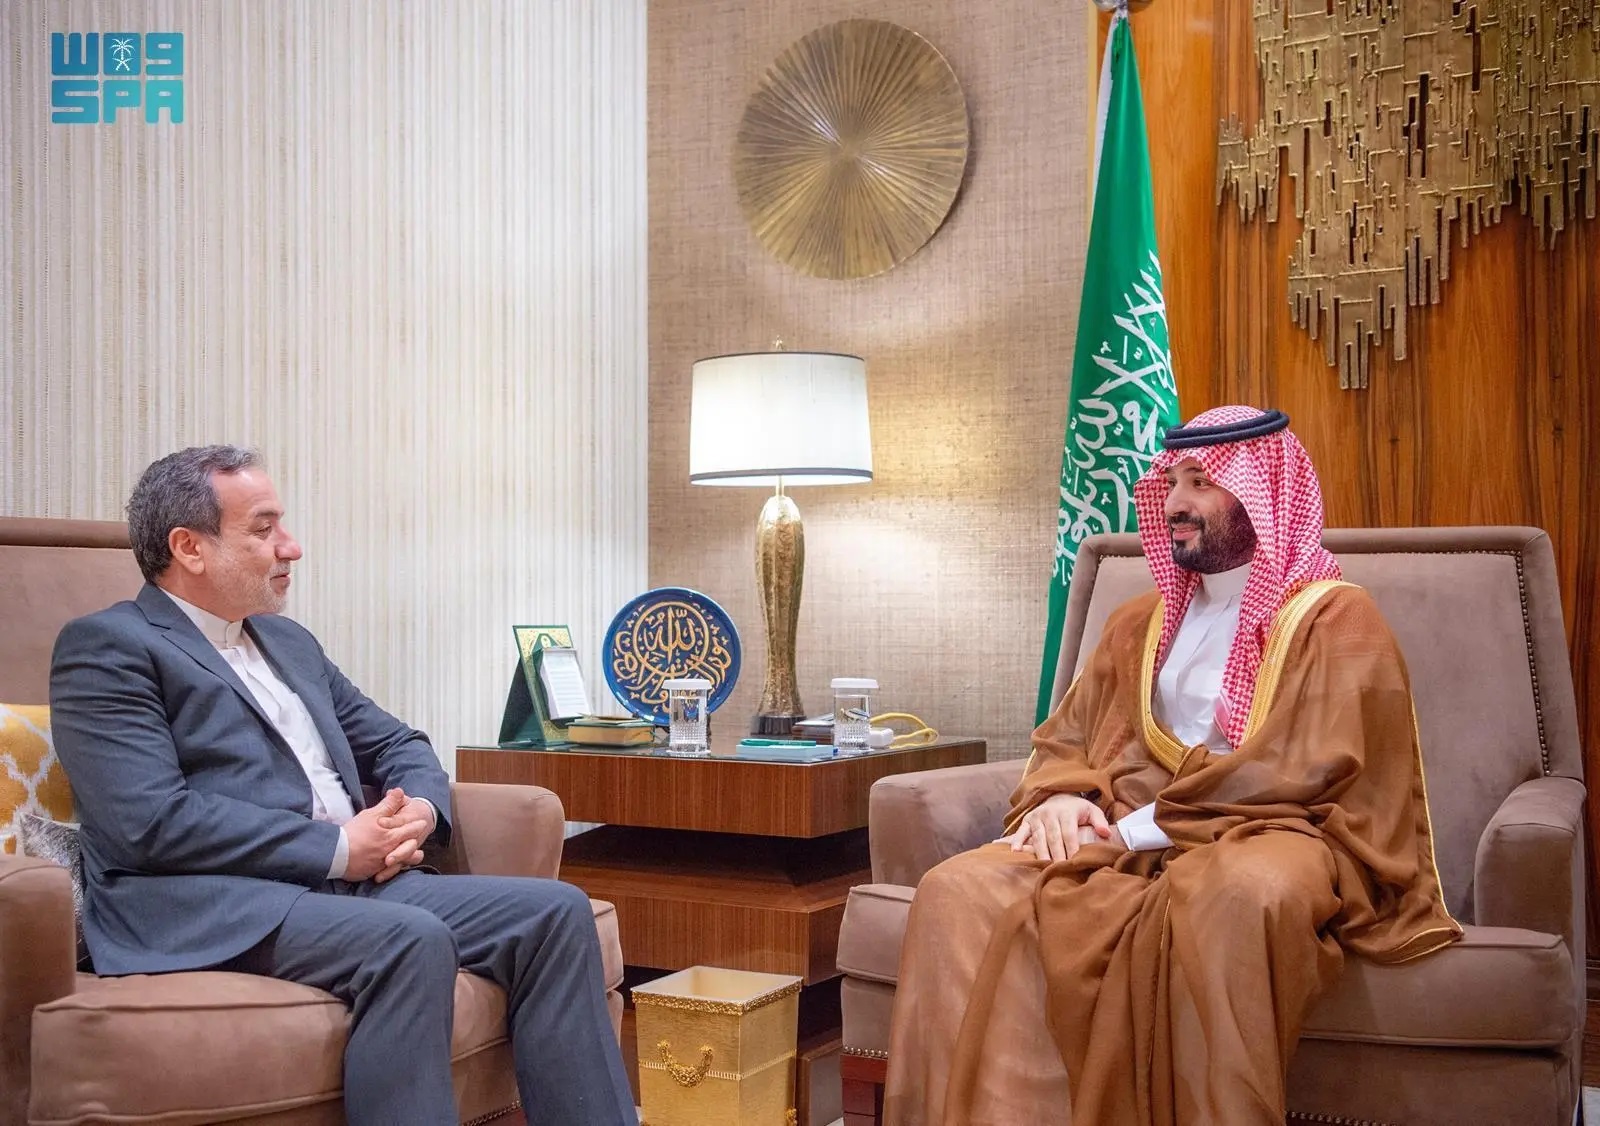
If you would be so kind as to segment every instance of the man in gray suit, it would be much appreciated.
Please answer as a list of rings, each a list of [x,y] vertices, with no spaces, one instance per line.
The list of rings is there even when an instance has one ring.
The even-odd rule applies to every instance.
[[[84,931],[98,973],[121,974],[216,968],[263,974],[327,989],[353,1009],[344,1070],[347,1121],[359,1124],[457,1124],[450,1069],[454,983],[459,966],[504,987],[520,1094],[530,1123],[563,1126],[634,1124],[636,1115],[605,1005],[598,939],[589,903],[575,887],[549,880],[440,875],[417,870],[426,840],[449,840],[449,782],[425,736],[380,709],[345,678],[309,632],[282,616],[300,547],[285,528],[278,494],[251,451],[214,445],[174,453],[148,467],[128,502],[130,537],[147,584],[135,599],[67,624],[56,644],[50,685],[55,744],[80,804],[85,883]],[[363,783],[384,792],[380,802],[364,805]]]

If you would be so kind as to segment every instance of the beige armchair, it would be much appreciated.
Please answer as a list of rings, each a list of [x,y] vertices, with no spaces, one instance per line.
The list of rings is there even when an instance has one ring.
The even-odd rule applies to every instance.
[[[1341,981],[1312,1012],[1289,1071],[1289,1122],[1390,1126],[1457,1126],[1465,1122],[1564,1124],[1572,1121],[1581,1091],[1579,1061],[1585,1005],[1584,792],[1577,718],[1552,547],[1545,533],[1527,527],[1328,531],[1325,543],[1338,555],[1347,579],[1368,588],[1395,631],[1410,669],[1426,766],[1437,860],[1449,908],[1466,929],[1464,941],[1414,963],[1385,967],[1351,958]],[[872,788],[870,818],[873,884],[852,889],[840,934],[846,1124],[857,1126],[878,1120],[901,942],[915,886],[930,866],[996,836],[1024,763],[1009,761],[882,779]],[[1071,591],[1055,693],[1058,700],[1115,606],[1152,586],[1136,536],[1093,537],[1081,550]]]
[[[75,971],[71,889],[66,871],[40,860],[0,854],[0,1126],[95,1122],[185,1124],[223,1122],[284,1126],[337,1126],[344,1121],[341,1077],[348,1012],[333,996],[309,987],[247,975],[210,972],[104,978]],[[0,703],[41,703],[47,699],[47,673],[53,641],[63,622],[136,593],[141,581],[121,523],[0,518]],[[440,869],[499,875],[556,876],[561,856],[564,820],[560,799],[537,787],[460,784],[453,789],[453,839],[449,851],[433,859]],[[487,981],[462,972],[457,981],[452,1055],[462,1121],[477,1124],[522,1122],[506,1031],[504,993]],[[595,901],[613,1027],[620,1028],[622,960],[614,909]]]

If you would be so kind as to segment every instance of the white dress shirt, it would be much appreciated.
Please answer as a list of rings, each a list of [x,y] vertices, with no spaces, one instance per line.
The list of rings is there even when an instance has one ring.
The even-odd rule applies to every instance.
[[[312,818],[340,826],[339,839],[328,875],[330,879],[342,878],[348,866],[349,840],[342,826],[355,815],[352,800],[303,701],[280,679],[243,626],[243,622],[229,622],[164,591],[215,647],[238,676],[298,760],[312,787]]]
[[[1234,750],[1217,723],[1216,708],[1221,695],[1223,674],[1237,632],[1242,595],[1249,578],[1250,564],[1222,573],[1201,575],[1201,585],[1195,592],[1157,678],[1153,700],[1154,714],[1186,748],[1202,744],[1218,755]],[[1169,848],[1172,840],[1154,822],[1155,806],[1153,802],[1130,813],[1115,825],[1128,848],[1134,850]]]

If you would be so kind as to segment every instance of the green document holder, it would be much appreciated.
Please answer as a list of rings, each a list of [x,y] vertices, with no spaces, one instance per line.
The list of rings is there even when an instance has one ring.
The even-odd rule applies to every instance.
[[[540,673],[540,661],[543,648],[572,648],[571,632],[567,626],[534,626],[518,625],[513,627],[520,660],[513,674],[497,744],[502,747],[549,748],[574,745],[567,737],[565,726],[551,720]]]

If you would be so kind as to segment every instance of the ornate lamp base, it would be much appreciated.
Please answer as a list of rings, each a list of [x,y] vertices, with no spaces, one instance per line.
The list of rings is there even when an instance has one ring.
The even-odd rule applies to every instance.
[[[783,491],[781,483],[776,493],[767,499],[758,520],[756,542],[756,572],[766,630],[766,663],[765,678],[757,713],[752,722],[752,732],[757,735],[788,737],[795,723],[805,717],[798,692],[795,662],[795,644],[804,566],[804,529],[797,506]]]

